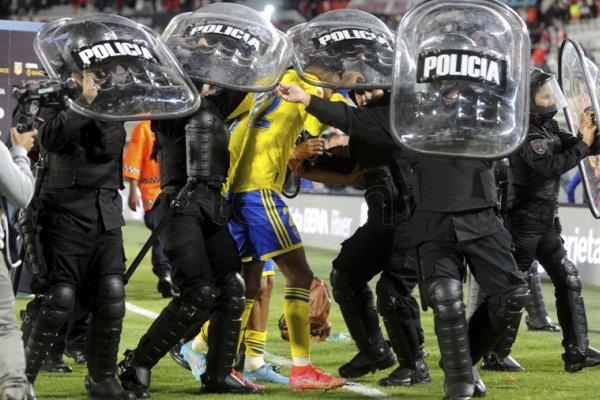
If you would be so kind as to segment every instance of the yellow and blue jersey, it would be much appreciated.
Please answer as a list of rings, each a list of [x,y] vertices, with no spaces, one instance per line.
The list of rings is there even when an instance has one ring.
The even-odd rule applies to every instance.
[[[327,127],[322,124],[313,116],[306,112],[304,105],[287,102],[276,96],[273,91],[261,93],[251,93],[244,102],[249,106],[247,118],[240,120],[232,133],[230,140],[230,164],[227,188],[228,193],[238,193],[262,189],[269,189],[281,194],[288,162],[292,154],[296,139],[301,131],[305,129],[312,135],[316,136]],[[308,84],[301,80],[293,70],[289,70],[282,78],[282,82],[290,84],[296,84],[308,93],[321,97],[323,96],[323,89]]]

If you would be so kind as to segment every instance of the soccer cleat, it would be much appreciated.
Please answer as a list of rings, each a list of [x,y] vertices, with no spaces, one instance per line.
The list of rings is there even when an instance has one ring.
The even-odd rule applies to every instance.
[[[201,376],[206,370],[206,355],[202,353],[196,352],[192,347],[192,341],[189,341],[181,347],[180,354],[190,367],[193,375],[197,381],[201,380]]]
[[[185,344],[185,339],[184,341],[183,339],[179,341],[169,350],[169,354],[174,362],[183,368],[184,368],[191,371],[191,369],[189,365],[186,360],[182,357],[181,353],[181,349],[184,344]]]
[[[285,385],[289,384],[289,378],[283,376],[276,372],[270,364],[263,364],[261,367],[251,372],[244,369],[243,376],[248,380],[255,383],[257,382],[268,383],[285,384]]]
[[[324,372],[323,370],[316,368],[312,365],[305,366],[294,366],[292,367],[289,379],[289,384],[294,391],[301,392],[305,390],[319,389],[324,390],[334,389],[338,387],[343,386],[346,382],[344,378],[336,378]]]

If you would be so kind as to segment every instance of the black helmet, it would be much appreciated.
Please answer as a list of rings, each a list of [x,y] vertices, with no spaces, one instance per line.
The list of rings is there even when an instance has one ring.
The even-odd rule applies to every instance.
[[[63,57],[66,62],[69,69],[76,72],[81,72],[84,67],[78,57],[72,56],[81,49],[90,46],[95,43],[117,39],[116,35],[110,27],[102,23],[91,21],[85,21],[76,25],[68,27],[67,37],[63,47]]]
[[[530,108],[529,113],[535,115],[554,116],[559,109],[566,107],[566,101],[553,73],[546,72],[539,68],[532,67],[530,71]],[[549,95],[553,97],[553,102],[548,106],[542,106],[537,104],[535,100],[537,95],[541,88],[547,84],[550,85]]]

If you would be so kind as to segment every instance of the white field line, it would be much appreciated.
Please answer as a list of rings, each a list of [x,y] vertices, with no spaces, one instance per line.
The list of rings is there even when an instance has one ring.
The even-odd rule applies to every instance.
[[[384,398],[389,396],[387,394],[376,389],[357,383],[349,382],[342,388],[349,391],[354,392],[367,397],[371,397]],[[152,319],[156,319],[159,315],[156,313],[135,305],[129,302],[126,302],[126,309],[131,312]],[[292,367],[291,359],[266,352],[265,357],[276,364],[287,367]]]

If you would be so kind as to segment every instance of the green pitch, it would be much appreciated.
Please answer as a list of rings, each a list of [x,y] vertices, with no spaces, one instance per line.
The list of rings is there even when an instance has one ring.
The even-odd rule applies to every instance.
[[[589,369],[573,374],[564,372],[560,355],[562,351],[560,333],[530,332],[523,322],[512,354],[528,371],[521,373],[494,373],[481,371],[481,375],[488,388],[487,399],[597,399],[600,375],[600,367]],[[356,380],[359,385],[328,392],[308,392],[296,395],[287,387],[268,384],[264,393],[249,398],[289,399],[295,397],[302,399],[352,399],[376,397],[403,399],[441,399],[443,394],[443,375],[438,367],[439,351],[433,329],[432,314],[430,310],[421,315],[426,336],[426,349],[431,353],[427,360],[433,379],[431,384],[409,387],[385,388],[377,385],[378,380],[390,373],[392,369],[375,373]],[[188,371],[176,365],[168,355],[152,370],[151,399],[160,400],[190,399],[199,396],[199,385]],[[83,382],[87,369],[65,358],[74,368],[73,374],[54,374],[42,372],[36,383],[37,398],[46,399],[72,400],[86,398]],[[151,270],[150,259],[148,255],[127,286],[127,302],[157,314],[169,302],[156,291],[156,279]],[[277,272],[268,331],[267,352],[276,356],[274,364],[280,364],[284,373],[289,373],[289,345],[279,337],[277,322],[282,312],[282,302],[284,282],[282,275]],[[312,345],[312,359],[314,364],[332,373],[337,373],[337,368],[355,355],[356,349],[352,342],[326,342]],[[121,343],[120,360],[125,349],[134,347],[152,321],[149,317],[127,311]],[[600,288],[585,286],[584,293],[590,329],[590,344],[600,348]],[[124,229],[126,254],[130,263],[150,233],[141,224],[132,223]],[[307,249],[308,258],[316,275],[328,281],[331,262],[336,252]],[[333,326],[332,332],[348,333],[335,302],[329,318]],[[556,322],[552,287],[544,281],[544,293],[552,318]],[[201,395],[207,399],[212,398],[227,399],[235,396],[217,395]],[[27,299],[18,299],[16,309],[24,309]]]

